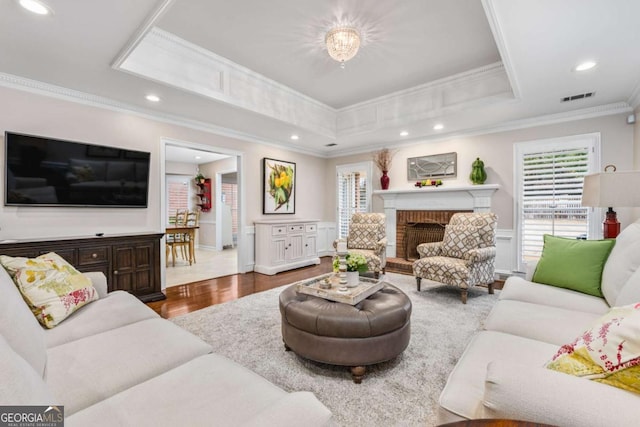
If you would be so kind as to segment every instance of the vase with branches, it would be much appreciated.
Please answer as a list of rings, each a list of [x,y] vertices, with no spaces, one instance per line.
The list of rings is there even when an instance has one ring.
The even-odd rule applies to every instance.
[[[373,153],[373,160],[377,167],[382,172],[381,181],[381,187],[384,191],[389,188],[389,178],[387,174],[391,165],[392,159],[395,153],[391,150],[387,148],[384,148],[380,150]]]

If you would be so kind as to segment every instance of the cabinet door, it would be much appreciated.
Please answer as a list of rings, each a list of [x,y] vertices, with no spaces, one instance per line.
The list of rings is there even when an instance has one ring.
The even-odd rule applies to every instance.
[[[286,256],[286,261],[296,261],[301,259],[305,256],[303,240],[303,234],[297,235],[289,235],[287,239]]]
[[[308,235],[305,239],[305,257],[310,258],[318,257],[317,256],[317,236],[315,235]]]
[[[270,261],[270,265],[274,265],[283,264],[286,259],[286,255],[288,251],[286,237],[272,237],[270,244],[270,253],[269,257]]]
[[[151,242],[145,243],[141,243],[117,245],[113,246],[113,275],[114,289],[125,290],[138,296],[154,292],[153,258],[154,254],[154,244]]]

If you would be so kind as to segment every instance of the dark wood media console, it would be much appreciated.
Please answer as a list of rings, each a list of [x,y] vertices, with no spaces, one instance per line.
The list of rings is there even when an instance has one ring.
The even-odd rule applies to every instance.
[[[55,252],[64,258],[81,272],[100,271],[107,277],[108,291],[123,290],[130,292],[144,302],[161,300],[167,298],[161,291],[160,266],[160,240],[163,233],[143,233],[139,234],[113,235],[98,237],[70,238],[63,238],[52,240],[40,240],[16,241],[0,243],[0,255],[28,257],[32,258],[50,252]]]

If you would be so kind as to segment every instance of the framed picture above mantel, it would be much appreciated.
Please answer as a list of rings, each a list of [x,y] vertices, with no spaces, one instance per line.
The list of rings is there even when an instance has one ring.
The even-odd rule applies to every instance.
[[[455,152],[409,158],[407,160],[407,177],[409,181],[434,178],[448,178],[457,176],[457,152]]]
[[[296,163],[267,158],[263,158],[263,214],[295,214],[295,200]]]

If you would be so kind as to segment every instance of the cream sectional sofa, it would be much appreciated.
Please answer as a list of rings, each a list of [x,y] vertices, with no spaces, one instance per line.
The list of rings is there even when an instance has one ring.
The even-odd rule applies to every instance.
[[[627,227],[619,236],[605,264],[601,284],[603,298],[532,282],[532,268],[525,279],[512,276],[507,280],[496,304],[485,321],[484,329],[474,336],[451,373],[439,399],[438,422],[443,423],[464,419],[489,418],[502,418],[532,421],[561,426],[637,426],[640,418],[640,396],[614,387],[550,370],[544,367],[561,346],[572,342],[612,307],[640,302],[640,221]]]
[[[106,278],[100,273],[88,273],[101,298],[81,308],[53,329],[43,329],[30,311],[6,271],[0,267],[0,405],[64,405],[66,426],[176,426],[242,425],[311,426],[330,424],[331,412],[309,392],[288,393],[258,375],[226,358],[211,353],[212,349],[207,343],[159,316],[133,296],[123,291],[107,293]]]

